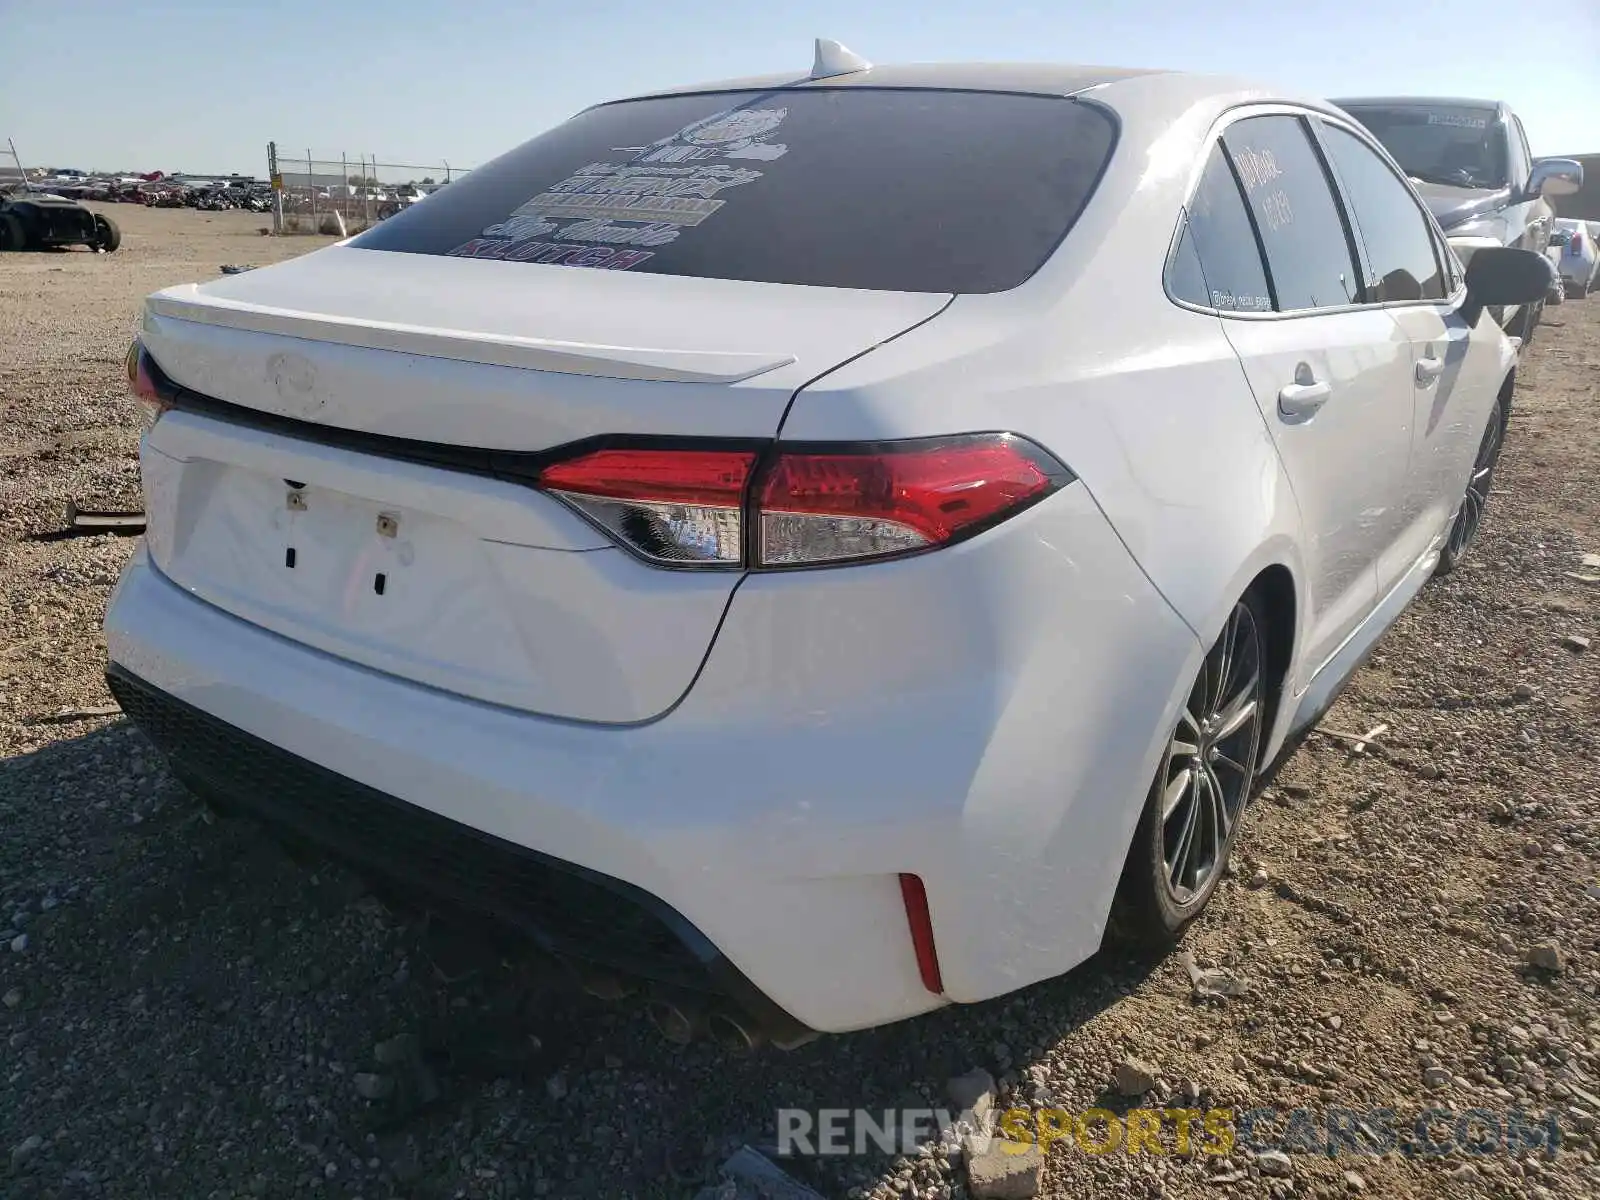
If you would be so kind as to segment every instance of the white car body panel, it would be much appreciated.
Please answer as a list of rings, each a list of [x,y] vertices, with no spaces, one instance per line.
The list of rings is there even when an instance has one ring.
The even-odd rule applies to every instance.
[[[1035,276],[1010,291],[961,297],[789,287],[337,248],[151,301],[143,338],[158,363],[179,385],[264,414],[389,437],[530,452],[615,432],[809,441],[876,441],[993,430],[1026,435],[1071,468],[1077,482],[966,543],[898,561],[782,573],[664,571],[633,559],[559,502],[530,488],[185,413],[163,416],[143,445],[150,534],[114,595],[106,623],[110,662],[177,698],[297,756],[452,820],[644,888],[682,914],[773,1001],[814,1030],[845,1031],[997,995],[1065,971],[1099,948],[1132,831],[1196,669],[1240,595],[1265,571],[1293,582],[1294,628],[1265,757],[1321,708],[1430,572],[1515,350],[1487,318],[1470,335],[1449,304],[1364,308],[1253,322],[1185,308],[1162,291],[1170,235],[1220,122],[1273,95],[1248,84],[1159,74],[1118,77],[1093,92],[1119,116],[1122,142],[1073,230]],[[924,881],[944,984],[936,996],[920,981],[897,875]],[[1049,80],[1048,70],[909,68],[871,76],[921,86]],[[1286,424],[1274,400],[1302,360],[1335,386],[1311,420]],[[303,545],[316,558],[289,588],[282,555],[317,506],[341,514]],[[1419,385],[1413,368],[1437,346],[1451,364],[1440,382]],[[408,589],[399,544],[416,528],[410,551],[432,574]],[[396,512],[402,537],[383,547],[365,522]],[[308,511],[286,506],[287,481],[305,483]],[[398,583],[381,597],[370,586],[381,565]]]
[[[200,286],[186,285],[155,294],[146,309],[143,335],[152,354],[175,383],[261,412],[429,442],[457,443],[468,420],[474,447],[527,451],[614,432],[770,437],[793,391],[815,376],[936,314],[950,297],[798,287],[369,251],[341,245]],[[662,403],[660,382],[677,383],[671,404]]]
[[[286,263],[207,285],[168,289],[151,297],[144,320],[144,342],[174,383],[264,413],[425,442],[457,444],[468,427],[473,446],[526,453],[611,432],[771,438],[795,390],[810,377],[937,314],[949,297],[681,279],[366,251],[337,246]],[[156,425],[144,462],[155,561],[163,572],[196,595],[272,630],[365,665],[491,703],[580,720],[633,724],[665,712],[693,681],[737,582],[737,574],[663,572],[636,562],[557,500],[528,488],[380,460],[332,456],[323,448],[180,416]],[[305,512],[287,509],[288,479],[307,484]],[[617,336],[619,306],[629,344],[600,346],[597,331]],[[401,537],[378,536],[379,514],[397,519]]]
[[[1387,594],[1411,566],[1432,547],[1440,530],[1452,520],[1465,477],[1484,432],[1485,421],[1503,382],[1516,366],[1516,350],[1506,341],[1472,336],[1452,310],[1462,297],[1458,295],[1445,304],[1409,304],[1387,308],[1410,347],[1412,370],[1431,362],[1442,362],[1443,372],[1430,379],[1424,373],[1411,375],[1413,400],[1406,486],[1401,489],[1405,507],[1404,522],[1379,573],[1379,594]]]
[[[106,626],[111,660],[216,717],[349,777],[488,832],[635,883],[676,907],[786,1010],[819,1031],[856,1029],[938,1006],[918,982],[894,875],[921,872],[937,928],[948,1000],[973,1001],[1062,972],[1097,949],[1137,806],[1098,804],[1098,796],[1141,794],[1200,644],[1139,572],[1084,490],[1070,489],[1020,517],[1022,537],[981,537],[945,552],[861,570],[754,576],[745,581],[706,670],[674,712],[624,731],[514,713],[349,665],[186,597],[141,556],[120,585]],[[1060,637],[1064,610],[1092,637]]]
[[[1391,317],[1380,308],[1278,320],[1225,320],[1227,335],[1245,369],[1257,405],[1275,441],[1300,510],[1307,607],[1311,620],[1302,644],[1308,667],[1318,669],[1371,611],[1378,598],[1378,560],[1395,540],[1409,441],[1410,411],[1401,403],[1410,396],[1410,349],[1401,343]],[[1309,418],[1286,418],[1278,412],[1278,391],[1297,382],[1328,383],[1332,396]],[[1308,333],[1301,323],[1314,324],[1316,346],[1307,348]]]

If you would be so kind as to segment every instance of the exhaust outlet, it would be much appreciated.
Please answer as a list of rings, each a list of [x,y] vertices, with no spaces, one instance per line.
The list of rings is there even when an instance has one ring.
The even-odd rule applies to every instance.
[[[741,1014],[725,1010],[718,1010],[708,1016],[708,1027],[711,1036],[722,1049],[733,1054],[748,1054],[759,1048],[765,1040],[761,1030]]]

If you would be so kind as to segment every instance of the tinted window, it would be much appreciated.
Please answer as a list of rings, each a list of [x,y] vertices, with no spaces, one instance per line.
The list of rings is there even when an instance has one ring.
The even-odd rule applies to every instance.
[[[1532,161],[1531,149],[1523,126],[1519,117],[1512,117],[1516,134],[1514,147],[1515,159],[1513,166],[1515,173],[1515,182],[1524,187],[1531,173]]]
[[[1339,177],[1368,258],[1363,299],[1370,301],[1409,301],[1444,298],[1446,291],[1429,226],[1410,190],[1378,156],[1350,132],[1324,123],[1321,128],[1325,145]]]
[[[1359,296],[1345,229],[1323,167],[1299,119],[1285,116],[1249,117],[1228,127],[1223,139],[1232,157],[1263,244],[1279,311],[1340,306],[1356,302]]]
[[[1186,213],[1187,218],[1171,268],[1169,284],[1175,297],[1223,311],[1272,311],[1272,301],[1259,247],[1234,176],[1220,147],[1214,147]]]
[[[1510,167],[1506,155],[1506,139],[1493,108],[1420,105],[1371,106],[1354,103],[1343,106],[1382,143],[1409,176],[1422,182],[1469,188],[1499,188],[1507,185]]]
[[[1098,106],[1067,99],[996,94],[852,88],[662,97],[589,109],[353,240],[358,248],[703,277],[863,289],[981,293],[1012,289],[1042,265],[1081,211],[1112,149],[1113,120]]]

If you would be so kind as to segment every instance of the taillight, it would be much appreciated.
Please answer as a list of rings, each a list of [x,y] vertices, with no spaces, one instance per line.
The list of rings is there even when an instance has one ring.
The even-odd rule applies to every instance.
[[[1583,248],[1583,235],[1581,231],[1573,231],[1569,242],[1570,254],[1574,256],[1578,256],[1582,254]]]
[[[673,565],[739,566],[742,561],[742,504],[756,454],[752,451],[670,450],[618,450],[601,450],[543,469],[538,484],[565,500],[612,537],[651,561]]]
[[[141,343],[135,339],[126,355],[126,367],[130,390],[139,404],[145,428],[149,430],[172,405],[163,397],[152,372],[150,360]]]
[[[1012,516],[1073,480],[1072,473],[1035,444],[1010,434],[984,434],[893,443],[783,447],[759,462],[755,451],[698,449],[622,449],[597,451],[550,466],[540,473],[538,485],[563,499],[624,546],[655,564],[780,569],[878,559],[933,549],[968,538]]]
[[[944,545],[988,527],[1061,486],[1064,469],[1031,444],[1006,434],[971,437],[819,453],[783,452],[765,474],[759,490],[760,566],[787,566],[880,557]]]

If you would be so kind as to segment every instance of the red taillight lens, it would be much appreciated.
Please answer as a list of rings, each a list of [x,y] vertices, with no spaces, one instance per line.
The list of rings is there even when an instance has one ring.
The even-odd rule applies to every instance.
[[[547,467],[540,473],[539,486],[558,495],[616,539],[649,560],[667,565],[739,566],[742,561],[742,505],[756,454],[750,451],[659,450],[602,450]]]
[[[943,545],[987,527],[1056,489],[1069,477],[1064,469],[1031,444],[1010,435],[980,435],[839,452],[781,454],[762,481],[758,503],[760,518],[760,566],[789,566],[878,557]]]
[[[981,532],[1072,481],[1072,473],[1031,442],[1005,433],[815,450],[802,447],[777,452],[755,480],[757,453],[743,450],[669,449],[605,449],[546,467],[539,475],[538,485],[563,499],[620,543],[650,561],[664,565],[781,568],[867,560],[935,548]],[[745,545],[747,515],[756,523],[758,545],[754,561],[747,564]]]
[[[1583,233],[1580,231],[1574,231],[1571,236],[1569,244],[1571,254],[1575,256],[1581,255],[1583,251]]]
[[[170,403],[163,397],[152,372],[149,358],[139,341],[135,339],[126,355],[126,367],[130,390],[140,405],[145,427],[150,427],[171,407]]]

